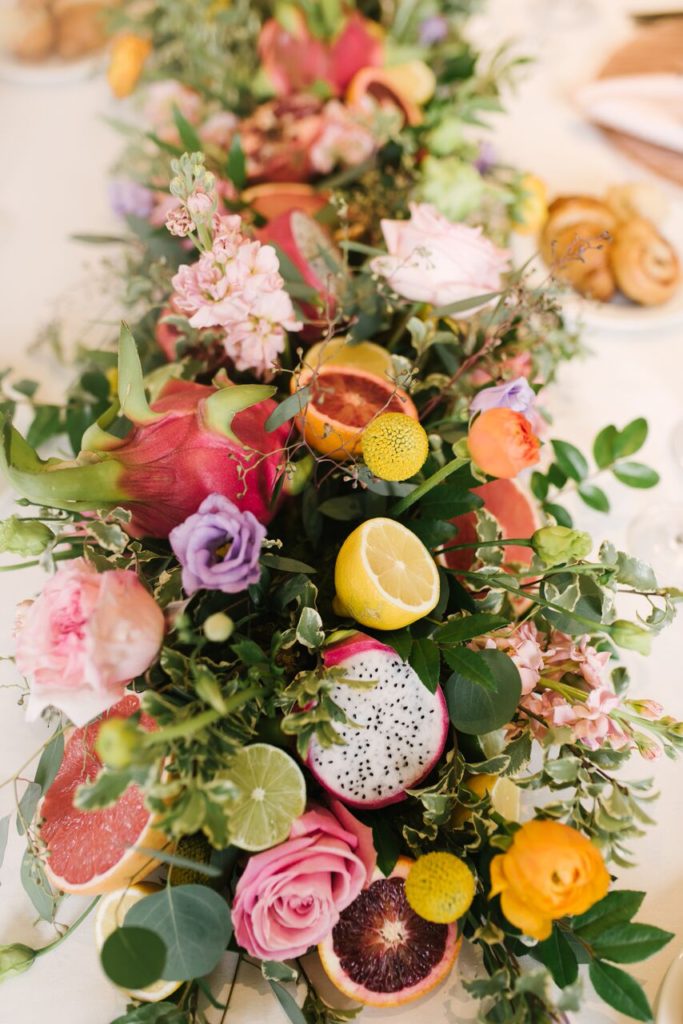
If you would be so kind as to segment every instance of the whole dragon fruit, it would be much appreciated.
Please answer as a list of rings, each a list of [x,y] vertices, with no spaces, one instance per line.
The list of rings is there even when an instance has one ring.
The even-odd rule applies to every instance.
[[[324,661],[326,668],[342,668],[348,679],[377,681],[371,689],[354,688],[341,682],[332,688],[330,695],[356,725],[335,726],[344,743],[325,748],[314,738],[309,747],[307,762],[312,773],[330,793],[346,804],[356,807],[379,808],[405,799],[405,790],[415,786],[428,775],[442,754],[448,733],[449,721],[445,699],[440,687],[432,694],[421,681],[414,669],[400,658],[395,650],[362,633],[356,633],[325,650]]]
[[[180,380],[168,380],[152,405],[147,404],[135,342],[129,332],[122,332],[119,354],[119,404],[84,433],[81,452],[74,461],[41,460],[20,435],[6,423],[0,464],[16,489],[29,500],[52,507],[78,511],[123,507],[133,514],[127,529],[132,536],[167,537],[170,530],[196,511],[203,499],[213,492],[225,495],[242,509],[250,511],[263,523],[269,522],[277,508],[271,497],[286,458],[287,427],[268,432],[264,423],[277,405],[269,397],[275,389],[259,385],[213,387]],[[104,431],[103,426],[114,419],[118,411],[132,421],[134,428],[122,439]]]

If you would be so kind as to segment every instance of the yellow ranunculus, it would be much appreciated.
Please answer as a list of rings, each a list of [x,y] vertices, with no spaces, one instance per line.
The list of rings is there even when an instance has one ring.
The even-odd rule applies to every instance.
[[[116,98],[123,98],[129,95],[135,87],[141,74],[145,62],[152,48],[151,42],[143,37],[130,33],[119,35],[113,42],[107,77],[111,90]]]
[[[581,914],[607,894],[610,880],[600,852],[582,833],[568,826],[549,820],[533,820],[524,824],[515,834],[512,844],[506,852],[494,858],[491,865],[491,896],[500,895],[502,911],[506,918],[526,935],[539,940],[550,937],[553,920],[569,915]]]

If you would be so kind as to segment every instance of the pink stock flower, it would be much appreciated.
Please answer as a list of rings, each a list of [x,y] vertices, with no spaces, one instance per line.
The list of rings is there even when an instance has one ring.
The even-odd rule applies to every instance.
[[[572,670],[581,674],[590,687],[595,688],[604,687],[604,671],[610,659],[610,652],[599,652],[589,644],[589,638],[585,636],[578,639],[570,637],[555,630],[551,635],[549,642],[549,647],[545,657],[546,664],[551,665],[567,662],[573,662]]]
[[[337,100],[333,100],[326,104],[323,113],[324,117],[322,131],[312,146],[310,153],[311,162],[315,171],[321,174],[328,174],[339,164],[348,167],[356,166],[371,156],[376,147],[376,141],[369,127]]]
[[[129,682],[148,668],[158,653],[164,634],[164,615],[133,571],[111,570],[100,573],[81,557],[60,568],[48,582],[39,596],[19,617],[16,636],[16,663],[20,671],[29,678],[31,686],[27,716],[32,721],[48,706],[58,707],[79,727],[120,701]]]
[[[225,333],[225,350],[238,370],[251,371],[263,378],[270,373],[285,345],[285,331],[301,330],[301,323],[296,319],[293,306],[279,271],[279,261],[274,247],[246,239],[241,233],[240,216],[215,217],[215,235],[211,251],[202,253],[197,263],[181,266],[173,279],[173,306],[189,317],[190,326],[197,328],[220,327]]]
[[[544,663],[539,634],[535,624],[527,621],[520,626],[507,636],[488,637],[485,642],[485,648],[501,650],[508,654],[518,669],[522,683],[522,694],[527,695],[531,693],[539,682]]]
[[[305,92],[318,82],[325,82],[337,96],[343,93],[356,73],[364,67],[381,65],[383,57],[383,48],[374,25],[357,12],[349,13],[335,39],[329,42],[318,39],[310,33],[303,12],[293,7],[289,8],[287,28],[276,19],[271,19],[264,24],[259,41],[259,52],[265,71],[279,96]]]
[[[409,300],[443,306],[502,290],[502,275],[508,266],[509,252],[497,247],[483,235],[483,229],[450,222],[429,203],[412,203],[410,220],[382,220],[381,225],[389,255],[374,258],[371,265],[373,271],[383,277],[397,294]],[[484,305],[451,315],[457,318],[467,318]]]
[[[250,857],[236,888],[232,911],[236,940],[250,955],[267,960],[284,960],[298,957],[327,936],[338,921],[340,913],[354,900],[369,881],[371,866],[364,857],[365,850],[355,829],[351,830],[330,811],[320,808],[308,811],[294,822],[289,838],[278,846]]]

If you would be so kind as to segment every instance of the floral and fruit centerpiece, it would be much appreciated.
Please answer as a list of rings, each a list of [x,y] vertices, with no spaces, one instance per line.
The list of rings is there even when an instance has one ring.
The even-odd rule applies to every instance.
[[[160,75],[147,90],[143,126],[130,128],[129,180],[116,182],[115,199],[132,232],[120,238],[129,317],[110,346],[80,352],[78,376],[63,406],[41,405],[28,381],[5,404],[0,464],[22,500],[0,531],[3,550],[44,566],[50,577],[35,600],[17,609],[16,656],[28,718],[46,715],[56,726],[23,793],[16,772],[17,828],[27,841],[21,880],[40,917],[54,922],[66,894],[90,895],[103,970],[129,1000],[116,1024],[188,1024],[205,1021],[208,1004],[230,1014],[230,992],[211,991],[210,975],[227,950],[261,972],[292,1024],[345,1022],[366,1007],[400,1006],[459,976],[489,1023],[557,1021],[579,1005],[587,980],[607,1003],[640,1021],[653,1016],[642,987],[624,968],[660,950],[671,934],[633,920],[644,895],[620,888],[617,877],[649,816],[650,786],[619,774],[628,758],[677,754],[683,729],[645,694],[631,695],[619,649],[648,653],[651,637],[671,620],[677,593],[660,585],[647,565],[575,528],[562,500],[570,490],[595,509],[610,507],[596,477],[609,472],[627,486],[653,487],[658,475],[633,458],[647,438],[644,419],[601,430],[589,461],[569,440],[551,439],[541,394],[558,361],[577,351],[547,288],[530,287],[504,246],[507,233],[543,215],[540,193],[530,181],[484,157],[462,127],[495,100],[496,76],[481,78],[461,32],[464,5],[399,4],[197,4],[165,0],[145,7],[121,5],[137,28],[116,38],[110,77],[117,94],[129,93],[144,65]],[[19,974],[69,934],[81,919],[47,947],[0,946],[0,977]],[[21,394],[35,409],[27,438],[11,424]],[[44,458],[35,448],[64,433],[73,455]],[[463,941],[476,951],[476,975],[458,973]]]

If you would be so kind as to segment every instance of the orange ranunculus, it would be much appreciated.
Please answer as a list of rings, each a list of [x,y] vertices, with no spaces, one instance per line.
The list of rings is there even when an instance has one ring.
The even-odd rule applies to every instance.
[[[107,73],[108,82],[114,96],[120,99],[130,95],[138,82],[145,62],[152,48],[151,42],[147,39],[132,33],[128,33],[118,36],[113,42],[109,67]]]
[[[540,941],[550,937],[553,921],[568,915],[582,914],[607,894],[610,878],[599,851],[587,837],[574,828],[549,820],[533,820],[526,823],[515,833],[513,841],[506,853],[496,856],[491,863],[491,896],[500,895],[502,912],[508,920],[525,934]]]
[[[494,477],[510,479],[514,477],[523,469],[536,464],[539,460],[540,441],[534,434],[529,420],[521,413],[505,407],[499,407],[483,411],[474,421],[470,428],[468,438],[469,451],[474,462],[486,473]]]

